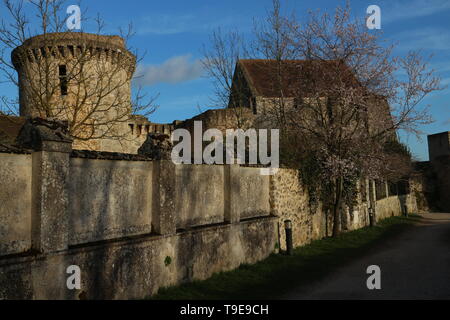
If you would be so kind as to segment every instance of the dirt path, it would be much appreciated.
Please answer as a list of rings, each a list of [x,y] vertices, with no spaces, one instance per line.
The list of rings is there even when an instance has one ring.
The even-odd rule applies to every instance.
[[[424,219],[411,229],[388,241],[383,247],[375,249],[364,256],[337,270],[327,277],[315,283],[294,290],[281,299],[450,299],[450,213],[423,214]],[[381,290],[369,290],[366,285],[367,278],[371,275],[366,274],[366,268],[371,265],[378,265],[381,270]]]

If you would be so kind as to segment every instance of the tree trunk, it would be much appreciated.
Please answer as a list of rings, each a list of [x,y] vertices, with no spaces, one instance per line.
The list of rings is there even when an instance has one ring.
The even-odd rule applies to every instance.
[[[340,226],[341,222],[341,208],[342,194],[343,182],[342,178],[337,178],[335,184],[335,200],[333,208],[333,232],[332,236],[335,237],[339,235],[341,230]]]

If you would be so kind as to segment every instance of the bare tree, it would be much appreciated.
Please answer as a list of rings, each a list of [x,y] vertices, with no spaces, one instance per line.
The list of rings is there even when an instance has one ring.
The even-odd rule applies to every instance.
[[[210,37],[210,48],[204,46],[202,51],[204,57],[201,61],[206,72],[206,76],[212,79],[214,87],[214,94],[212,98],[212,103],[214,107],[220,107],[224,108],[228,106],[229,102],[229,98],[232,91],[233,79],[236,64],[239,59],[243,58],[245,50],[243,46],[243,41],[242,37],[238,31],[231,31],[224,34],[220,28],[213,31]]]
[[[295,54],[290,38],[285,35],[290,31],[287,27],[286,19],[281,13],[281,6],[278,0],[273,0],[273,10],[268,12],[268,20],[263,23],[256,20],[253,21],[253,33],[255,40],[246,42],[242,35],[237,31],[224,32],[219,28],[211,33],[209,45],[203,47],[203,65],[206,72],[206,76],[210,78],[214,86],[214,93],[212,99],[212,107],[232,108],[235,112],[238,122],[240,128],[245,121],[245,110],[242,109],[243,105],[254,104],[254,102],[245,101],[248,99],[248,88],[240,81],[243,76],[239,71],[237,64],[240,59],[260,58],[269,59],[275,59],[277,62],[277,69],[273,73],[279,75],[278,80],[281,81],[282,67],[281,61],[287,59],[293,58]],[[284,103],[282,96],[277,103]]]
[[[156,109],[155,101],[156,97],[151,97],[144,103],[145,97],[141,90],[137,90],[134,100],[130,98],[132,80],[138,58],[126,48],[126,42],[132,34],[131,28],[124,32],[125,41],[116,36],[101,36],[104,23],[98,15],[94,20],[97,26],[96,33],[72,32],[66,28],[66,0],[2,0],[9,16],[0,21],[0,62],[1,80],[16,85],[20,91],[20,99],[3,97],[3,113],[22,114],[46,118],[55,118],[68,121],[70,134],[79,141],[88,141],[98,139],[124,139],[124,131],[119,128],[121,123],[126,124],[135,112],[146,116]],[[9,59],[12,51],[12,61]]]
[[[272,10],[262,23],[255,25],[255,41],[252,45],[252,57],[271,61],[271,77],[273,96],[259,115],[260,123],[281,129],[281,156],[284,163],[300,168],[303,175],[307,175],[320,190],[322,199],[333,213],[333,235],[339,234],[342,208],[349,187],[354,188],[357,181],[368,179],[391,179],[407,174],[409,157],[395,151],[388,145],[399,144],[396,131],[403,130],[418,134],[420,126],[431,122],[427,106],[422,106],[423,99],[432,92],[440,89],[440,80],[418,52],[410,52],[404,57],[394,57],[393,52],[394,44],[385,43],[380,32],[367,30],[364,19],[351,19],[349,2],[345,7],[338,7],[332,15],[317,11],[308,13],[308,18],[300,22],[294,15],[282,16],[279,0],[274,0]],[[397,73],[404,73],[405,77],[398,77]],[[375,222],[375,217],[371,215],[371,221]]]
[[[238,73],[236,67],[239,60],[248,57],[248,49],[245,44],[243,36],[237,31],[224,32],[219,28],[212,32],[210,39],[210,46],[203,46],[202,52],[203,56],[202,62],[206,77],[210,78],[214,87],[214,92],[211,98],[211,102],[210,107],[217,108],[231,108],[235,118],[235,126],[241,128],[246,126],[248,115],[246,108],[242,108],[242,102],[247,96],[245,92],[246,88],[240,86],[242,82],[237,80],[243,75]]]
[[[417,52],[411,52],[405,57],[394,57],[392,53],[393,45],[383,46],[381,34],[369,31],[362,19],[351,19],[349,2],[345,8],[338,7],[333,15],[317,12],[310,13],[309,18],[304,24],[299,24],[295,21],[288,22],[294,36],[292,40],[300,55],[311,62],[298,74],[304,79],[298,84],[297,107],[289,109],[288,127],[304,141],[311,141],[306,151],[315,156],[322,175],[333,195],[331,204],[334,218],[333,235],[338,234],[340,230],[341,210],[345,182],[365,177],[371,179],[387,179],[395,171],[399,174],[405,174],[408,166],[402,166],[408,159],[387,149],[387,145],[398,142],[396,133],[399,129],[418,134],[420,125],[430,123],[431,119],[429,115],[427,106],[422,107],[420,103],[429,93],[440,89],[439,80]],[[402,71],[406,76],[402,78],[396,76],[397,71]]]

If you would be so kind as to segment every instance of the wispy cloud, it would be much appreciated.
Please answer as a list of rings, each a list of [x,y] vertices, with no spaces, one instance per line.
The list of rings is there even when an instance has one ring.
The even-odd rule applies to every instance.
[[[446,0],[417,0],[411,1],[407,0],[405,1],[393,2],[392,1],[390,5],[381,7],[382,13],[382,19],[383,23],[387,23],[428,16],[444,12],[450,10],[450,1]]]
[[[192,60],[190,55],[182,55],[180,56],[176,56],[169,59],[159,65],[138,65],[134,80],[134,83],[141,86],[149,86],[158,83],[168,83],[172,84],[179,83],[196,79],[203,75],[203,67],[200,60]]]

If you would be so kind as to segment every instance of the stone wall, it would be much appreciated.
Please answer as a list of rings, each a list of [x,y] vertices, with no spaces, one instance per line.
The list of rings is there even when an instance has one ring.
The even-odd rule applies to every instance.
[[[409,195],[393,196],[378,200],[376,203],[376,215],[377,221],[394,216],[398,216],[404,214],[405,214],[405,204],[409,213],[417,213],[417,208],[416,201],[414,195]]]
[[[294,246],[300,246],[308,243],[313,239],[317,239],[323,237],[323,226],[325,222],[319,210],[315,210],[310,207],[308,195],[301,184],[298,170],[292,169],[279,169],[276,175],[271,176],[271,205],[274,215],[279,216],[279,242],[281,249],[285,249],[285,241],[284,220],[291,220],[293,227],[293,240]]]
[[[188,130],[192,133],[193,131],[195,121],[202,121],[202,126],[204,131],[208,129],[213,128],[220,130],[225,133],[227,129],[241,128],[244,129],[252,127],[255,117],[251,109],[247,108],[228,108],[224,109],[214,109],[208,110],[192,118],[182,122],[177,125],[176,128],[184,128]]]
[[[302,185],[299,171],[294,169],[285,169],[281,168],[277,174],[271,177],[270,199],[271,203],[272,213],[278,217],[278,236],[280,248],[284,251],[286,247],[285,240],[284,220],[292,220],[292,225],[293,241],[294,247],[301,246],[309,243],[314,240],[323,238],[331,235],[332,231],[333,219],[331,213],[327,212],[322,206],[310,200],[308,194]],[[414,194],[399,196],[388,196],[375,202],[375,216],[377,221],[393,216],[398,216],[404,214],[404,206],[407,205],[409,212],[417,212],[417,207]],[[356,204],[352,209],[345,205],[342,216],[341,227],[342,231],[348,231],[355,230],[370,225],[369,214],[369,204],[362,196],[361,192],[357,195]],[[369,193],[368,185],[367,183],[365,193]],[[377,198],[375,193],[373,199]]]
[[[70,157],[59,159],[65,153],[57,152],[36,152],[32,154],[8,154],[0,153],[0,178],[6,182],[0,194],[3,204],[0,208],[1,251],[0,256],[8,254],[22,253],[31,249],[31,229],[32,219],[36,218],[36,226],[44,227],[38,216],[44,211],[52,209],[44,207],[43,202],[48,201],[50,206],[60,202],[65,203],[60,211],[65,211],[64,219],[67,219],[67,246],[74,246],[89,243],[152,233],[159,233],[155,216],[159,215],[162,188],[160,179],[169,184],[173,219],[172,231],[232,222],[271,215],[269,196],[269,177],[260,175],[260,168],[242,167],[238,165],[174,165],[169,161],[142,161],[82,158],[80,153],[75,153]],[[49,198],[49,190],[40,185],[45,183],[56,189],[58,182],[51,177],[39,176],[43,168],[53,168],[64,172],[61,192]],[[160,173],[162,163],[169,166],[168,172]]]
[[[0,299],[141,299],[156,293],[159,288],[195,280],[205,279],[217,272],[231,270],[244,263],[251,264],[263,259],[274,250],[276,239],[276,224],[274,218],[264,218],[256,220],[234,224],[214,226],[162,236],[150,235],[123,240],[114,241],[104,244],[74,247],[66,251],[0,260]],[[71,265],[78,265],[81,270],[81,290],[68,290],[66,286],[67,277],[66,268]]]
[[[61,299],[142,298],[155,293],[161,287],[209,277],[214,273],[233,269],[242,264],[255,263],[274,252],[277,240],[276,218],[270,215],[269,194],[269,177],[259,176],[260,168],[247,168],[238,166],[174,165],[170,160],[150,161],[141,156],[100,153],[95,157],[95,152],[72,152],[70,141],[62,140],[46,141],[37,128],[39,147],[29,154],[0,154],[0,178],[7,183],[0,190],[1,205],[0,210],[0,299]],[[66,270],[69,265],[78,265],[82,273],[82,290],[67,290],[67,275]]]
[[[224,166],[185,165],[184,165],[176,166],[175,173],[175,202],[176,200],[175,210],[177,218],[176,224],[178,229],[183,229],[194,226],[215,224],[224,222],[225,198],[224,171]]]
[[[31,249],[31,214],[32,178],[32,157],[28,154],[10,154],[0,153],[0,180],[2,184],[0,195],[0,256],[18,253],[27,251]]]
[[[72,245],[151,232],[152,184],[152,175],[153,163],[148,161],[93,160],[89,159],[71,158],[70,162],[69,203],[69,244]]]
[[[234,165],[225,167],[229,170],[228,184],[230,192],[228,203],[231,216],[238,216],[242,219],[249,219],[262,216],[267,216],[275,213],[271,211],[270,200],[270,177],[261,175],[258,168],[243,167],[238,165]],[[259,190],[259,192],[255,192],[255,190]]]
[[[291,169],[281,169],[273,176],[260,176],[260,168],[235,165],[175,165],[169,160],[151,160],[144,156],[72,151],[71,140],[60,134],[50,134],[48,125],[38,124],[34,128],[28,154],[0,153],[0,178],[3,183],[0,196],[0,298],[76,299],[81,297],[92,298],[142,298],[157,292],[158,288],[209,277],[214,273],[233,269],[244,263],[254,263],[268,256],[278,248],[285,249],[284,221],[290,219],[293,223],[294,246],[300,246],[331,234],[332,218],[318,205],[313,205],[301,183],[299,171]],[[415,210],[414,197],[408,196],[381,198],[375,205],[377,220],[401,214],[406,203],[410,212]],[[354,208],[347,208],[342,219],[343,231],[358,229],[369,224],[368,205],[360,194]],[[67,277],[66,268],[71,265],[80,266],[82,273],[82,290],[70,291],[65,285]]]

